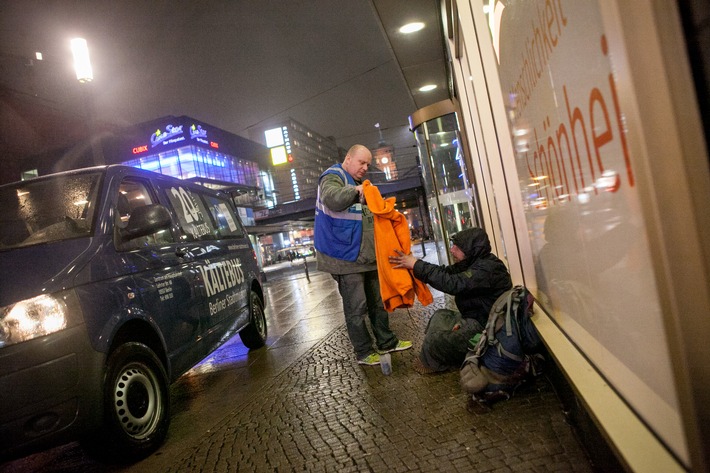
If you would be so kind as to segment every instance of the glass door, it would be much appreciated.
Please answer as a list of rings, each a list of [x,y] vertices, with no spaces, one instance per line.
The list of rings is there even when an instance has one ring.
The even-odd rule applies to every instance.
[[[459,131],[458,120],[450,100],[420,110],[410,118],[410,123],[422,118],[421,124],[411,127],[414,131],[422,166],[422,171],[428,209],[431,216],[433,233],[439,261],[446,265],[454,262],[449,252],[448,240],[454,234],[466,228],[481,226],[480,214],[477,209],[475,194],[466,169],[466,161]]]

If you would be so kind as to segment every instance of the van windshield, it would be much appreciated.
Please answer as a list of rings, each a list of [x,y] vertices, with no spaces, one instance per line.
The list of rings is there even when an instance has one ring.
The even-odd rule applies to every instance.
[[[94,172],[92,173],[59,175],[20,182],[0,187],[0,251],[91,235],[101,174]]]

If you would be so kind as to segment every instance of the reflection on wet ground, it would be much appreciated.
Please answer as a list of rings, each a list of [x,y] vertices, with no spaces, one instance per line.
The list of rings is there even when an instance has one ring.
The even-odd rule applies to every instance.
[[[34,471],[53,472],[320,471],[554,471],[590,472],[592,468],[565,421],[558,399],[545,379],[488,413],[471,412],[466,410],[466,396],[461,392],[456,371],[434,376],[420,376],[412,368],[431,311],[446,304],[443,294],[433,291],[435,302],[428,308],[397,309],[390,318],[394,332],[414,341],[414,349],[392,355],[393,374],[385,377],[377,366],[364,368],[356,363],[345,331],[340,298],[332,276],[316,271],[314,259],[265,267],[268,334],[266,348],[248,351],[237,335],[175,382],[171,389],[171,424],[167,440],[155,454],[131,466],[107,465],[87,456],[76,442],[0,466],[3,472],[14,473]],[[427,250],[427,261],[435,258],[433,247]],[[305,274],[304,263],[309,265],[309,278]],[[418,246],[412,252],[421,256]]]
[[[231,412],[236,404],[252,397],[262,389],[264,384],[275,377],[327,335],[344,323],[340,298],[331,276],[317,271],[315,258],[311,257],[291,262],[285,262],[267,267],[264,272],[266,281],[264,287],[267,303],[266,309],[268,332],[266,348],[250,351],[244,346],[238,335],[232,338],[176,381],[171,388],[171,425],[166,443],[155,455],[136,465],[128,466],[105,465],[88,456],[77,442],[72,443],[11,462],[0,464],[0,472],[15,473],[41,471],[50,473],[66,472],[159,471],[176,455],[195,442],[195,435],[219,423],[225,413]],[[304,264],[308,265],[309,274],[306,278]]]

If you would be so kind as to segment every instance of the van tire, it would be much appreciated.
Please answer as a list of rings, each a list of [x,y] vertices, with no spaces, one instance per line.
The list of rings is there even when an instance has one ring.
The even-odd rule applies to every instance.
[[[267,337],[267,329],[266,318],[262,300],[256,292],[250,291],[250,321],[248,325],[239,332],[240,337],[244,345],[250,349],[256,349],[265,345]]]
[[[102,446],[105,453],[114,460],[122,463],[135,461],[145,457],[154,451],[165,441],[170,421],[169,381],[164,367],[153,351],[145,343],[129,342],[121,345],[109,355],[104,387],[104,427],[102,431]]]

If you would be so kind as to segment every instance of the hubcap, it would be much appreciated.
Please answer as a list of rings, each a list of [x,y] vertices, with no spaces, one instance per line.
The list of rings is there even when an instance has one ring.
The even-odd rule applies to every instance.
[[[159,420],[161,408],[159,398],[157,381],[151,371],[133,367],[127,367],[116,383],[114,390],[114,408],[118,421],[126,433],[137,440],[148,436],[154,429]]]
[[[266,326],[264,313],[261,307],[258,303],[254,303],[253,311],[254,315],[254,323],[260,335],[264,338],[265,332],[265,328]]]

